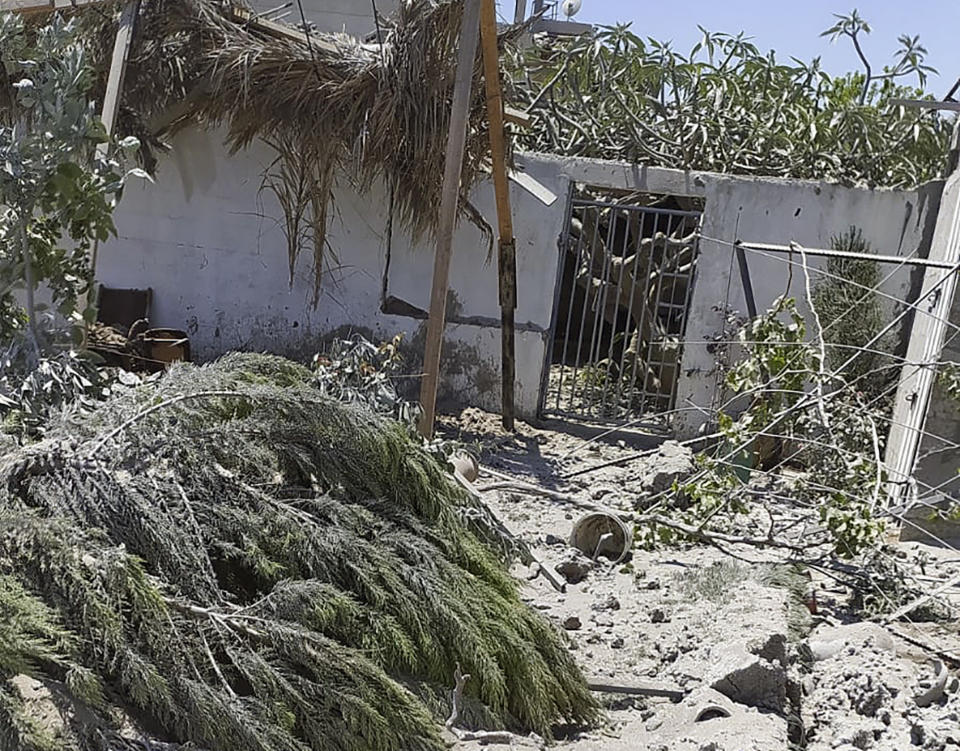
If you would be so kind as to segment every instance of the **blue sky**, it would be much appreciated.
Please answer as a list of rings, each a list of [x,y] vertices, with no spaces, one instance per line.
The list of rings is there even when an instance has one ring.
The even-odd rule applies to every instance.
[[[940,71],[940,76],[931,78],[929,86],[932,93],[942,97],[960,75],[960,0],[867,0],[858,3],[854,0],[806,0],[790,3],[774,0],[582,0],[582,8],[575,20],[600,24],[632,21],[635,33],[674,42],[676,48],[686,51],[699,39],[698,24],[713,31],[746,32],[762,50],[775,49],[782,60],[788,61],[790,56],[808,59],[821,55],[825,69],[834,74],[858,68],[857,60],[850,43],[832,43],[818,34],[833,23],[833,13],[845,13],[856,7],[872,26],[873,31],[864,41],[865,51],[876,69],[889,61],[897,46],[897,37],[901,34],[919,35],[929,53],[928,62]],[[513,0],[499,0],[502,15],[513,15]],[[528,0],[528,9],[534,1]]]

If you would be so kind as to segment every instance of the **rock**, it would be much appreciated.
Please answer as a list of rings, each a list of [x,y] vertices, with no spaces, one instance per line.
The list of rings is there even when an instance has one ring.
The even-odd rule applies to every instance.
[[[569,630],[578,630],[583,626],[579,617],[574,615],[566,618],[562,623],[564,629]]]
[[[544,543],[547,545],[557,545],[564,544],[564,540],[560,537],[556,535],[548,533],[544,537]]]
[[[555,570],[570,584],[575,584],[582,581],[593,567],[593,564],[587,559],[580,557],[574,557],[563,561],[555,566]]]
[[[609,486],[600,486],[590,491],[590,496],[592,500],[600,500],[605,496],[613,494],[617,492],[615,489]]]
[[[641,589],[651,590],[658,590],[661,588],[661,584],[659,580],[651,580],[642,585],[641,584]]]
[[[625,643],[623,638],[618,636],[618,637],[614,638],[610,645],[612,649],[622,649]]]
[[[600,600],[595,602],[591,606],[592,610],[601,611],[608,610],[615,611],[620,609],[620,603],[618,599],[612,595],[610,595]]]
[[[651,623],[657,624],[669,622],[669,618],[663,609],[656,608],[651,611],[650,615]]]

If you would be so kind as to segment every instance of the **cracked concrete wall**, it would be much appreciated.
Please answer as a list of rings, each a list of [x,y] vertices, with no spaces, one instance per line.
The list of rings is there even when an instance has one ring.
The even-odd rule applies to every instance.
[[[380,187],[361,197],[344,179],[335,191],[335,208],[328,235],[330,249],[318,306],[312,306],[313,266],[308,254],[300,257],[290,284],[286,244],[280,225],[282,212],[268,191],[260,191],[261,175],[274,156],[260,143],[232,157],[222,145],[222,132],[188,129],[175,138],[171,155],[161,162],[156,183],[129,184],[115,217],[119,237],[101,246],[97,280],[110,287],[151,287],[154,291],[151,318],[154,325],[188,330],[196,359],[207,360],[234,349],[266,351],[308,359],[331,332],[357,330],[383,340],[401,332],[413,343],[425,320],[416,312],[429,307],[434,251],[431,243],[416,243],[397,225],[388,239],[388,195]],[[496,259],[487,259],[488,245],[478,229],[463,220],[456,233],[450,281],[452,299],[440,399],[499,410],[500,341]],[[534,161],[526,167],[558,195],[549,207],[525,190],[512,186],[517,232],[519,306],[517,312],[517,405],[520,416],[535,416],[556,278],[557,244],[564,223],[566,180]],[[492,185],[484,181],[470,199],[489,224],[497,223]],[[384,295],[403,303],[404,316],[381,304]]]
[[[260,144],[232,157],[222,145],[222,133],[190,129],[177,135],[172,154],[162,162],[156,184],[129,185],[115,217],[120,237],[101,247],[98,278],[109,287],[152,287],[154,325],[188,330],[197,357],[205,360],[234,349],[269,351],[307,359],[332,331],[355,328],[384,339],[402,331],[410,342],[421,330],[429,304],[434,247],[428,242],[414,243],[399,226],[387,237],[389,196],[378,186],[362,197],[344,179],[338,187],[329,235],[330,252],[319,305],[312,306],[312,259],[302,256],[290,281],[279,205],[260,189],[261,173],[272,160],[272,151]],[[678,383],[676,431],[682,438],[697,433],[713,400],[717,364],[709,340],[723,325],[718,303],[746,310],[730,243],[735,239],[781,244],[794,240],[808,247],[828,247],[831,237],[856,224],[878,254],[926,256],[940,183],[912,191],[866,190],[806,181],[734,177],[545,155],[517,155],[517,165],[556,196],[546,202],[511,182],[518,260],[517,405],[522,417],[536,415],[547,353],[560,259],[558,240],[563,232],[570,182],[704,198],[703,236]],[[496,259],[488,257],[488,242],[474,225],[462,220],[456,234],[450,280],[451,303],[446,336],[451,343],[443,395],[463,404],[498,410],[500,357]],[[788,257],[748,256],[758,309],[764,310],[787,288]],[[906,266],[891,274],[882,287],[891,315],[916,283]],[[489,224],[497,224],[492,186],[486,181],[477,186],[470,200]],[[803,271],[796,265],[789,290],[805,311]]]
[[[737,239],[747,242],[787,245],[791,240],[810,248],[829,248],[831,238],[854,225],[860,228],[875,253],[902,257],[927,255],[943,183],[936,182],[912,191],[852,188],[816,181],[745,177],[683,171],[576,158],[544,158],[572,181],[593,186],[704,198],[702,237],[688,319],[676,403],[679,412],[672,421],[678,437],[692,437],[706,423],[714,398],[718,364],[710,339],[723,329],[723,304],[745,314],[746,304],[731,242]],[[788,255],[746,252],[758,312],[770,308],[777,297],[786,293],[797,299],[799,311],[808,314],[803,269],[795,253],[792,266]],[[899,313],[917,283],[911,267],[881,264],[881,298],[890,317]],[[823,268],[825,260],[809,258],[809,269]],[[811,271],[811,284],[815,284],[820,275]]]

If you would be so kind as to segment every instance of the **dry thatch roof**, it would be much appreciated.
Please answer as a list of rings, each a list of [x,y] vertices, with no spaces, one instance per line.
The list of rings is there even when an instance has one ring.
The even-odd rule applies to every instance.
[[[228,127],[228,144],[236,151],[261,138],[275,148],[279,156],[263,183],[277,195],[284,210],[291,272],[301,249],[312,250],[315,262],[315,300],[319,293],[328,212],[335,175],[350,174],[362,189],[381,179],[389,186],[393,217],[417,239],[429,234],[434,227],[440,194],[456,60],[455,52],[462,10],[462,1],[417,0],[401,3],[398,14],[382,27],[382,44],[364,44],[348,35],[310,33],[310,42],[265,31],[260,24],[244,22],[233,6],[213,0],[144,0],[131,54],[121,104],[120,132],[139,136],[144,144],[158,145],[149,123],[166,120],[173,129],[191,122]],[[478,176],[488,142],[479,56],[461,190],[464,198]],[[106,71],[115,28],[115,15],[101,13],[84,15]]]

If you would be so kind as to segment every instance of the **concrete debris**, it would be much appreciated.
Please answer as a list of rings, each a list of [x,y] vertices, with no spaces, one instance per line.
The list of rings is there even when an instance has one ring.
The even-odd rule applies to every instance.
[[[719,550],[701,545],[650,550],[638,544],[618,565],[565,546],[559,536],[543,532],[569,530],[581,514],[574,507],[529,494],[515,498],[505,491],[489,495],[492,507],[519,536],[533,542],[540,560],[573,586],[561,595],[537,580],[525,584],[534,607],[542,605],[571,636],[570,653],[599,682],[611,686],[654,681],[672,685],[678,695],[623,697],[600,691],[607,721],[603,728],[574,732],[556,743],[556,751],[780,751],[795,747],[813,751],[960,751],[960,699],[956,670],[939,670],[928,654],[897,635],[896,627],[857,621],[858,612],[849,608],[849,590],[826,576],[804,581],[776,550],[750,549],[746,556],[759,563],[741,565]],[[549,431],[532,460],[527,447],[536,429],[523,427],[525,439],[501,457],[484,457],[483,464],[514,474],[522,462],[530,462],[532,480],[573,498],[603,498],[605,508],[625,512],[624,504],[684,481],[692,458],[686,448],[667,442],[658,453],[563,483],[557,481],[556,465],[568,472],[597,461],[586,450],[570,453],[583,439]],[[925,640],[945,653],[957,653],[957,624],[943,623]],[[960,571],[948,558],[941,568],[918,568],[916,574],[947,582]],[[911,542],[897,547],[921,561],[931,548]],[[765,513],[753,521],[756,535],[764,535],[770,523]],[[603,443],[603,459],[616,460],[621,448]],[[457,751],[481,751],[481,746],[462,745]],[[499,426],[499,417],[490,415],[489,424]],[[622,448],[623,455],[636,451],[636,446]]]
[[[814,687],[803,700],[803,717],[808,739],[807,751],[823,751],[851,747],[864,751],[898,751],[909,748],[943,751],[960,749],[960,695],[946,691],[950,678],[949,673],[941,663],[931,666],[920,654],[898,654],[874,634],[868,638],[847,640],[844,649],[814,664],[812,675]]]
[[[714,647],[711,651],[715,656],[705,675],[705,682],[715,690],[739,704],[781,712],[785,710],[787,675],[784,665],[749,651],[741,643],[729,642]]]
[[[655,624],[664,623],[668,622],[670,620],[666,613],[663,609],[659,608],[654,608],[650,614],[650,621]]]
[[[665,717],[658,726],[657,741],[647,748],[663,751],[771,751],[788,748],[787,724],[777,716],[736,704],[716,690],[704,687],[692,693],[679,705],[661,713]]]
[[[808,645],[814,660],[823,660],[834,656],[851,647],[872,646],[878,649],[895,652],[896,645],[892,636],[885,628],[877,624],[869,622],[860,622],[836,627],[830,626],[820,626],[809,636]]]
[[[676,441],[665,441],[659,448],[650,465],[652,472],[643,478],[643,491],[651,495],[660,493],[670,489],[675,482],[683,481],[694,469],[692,451]]]

